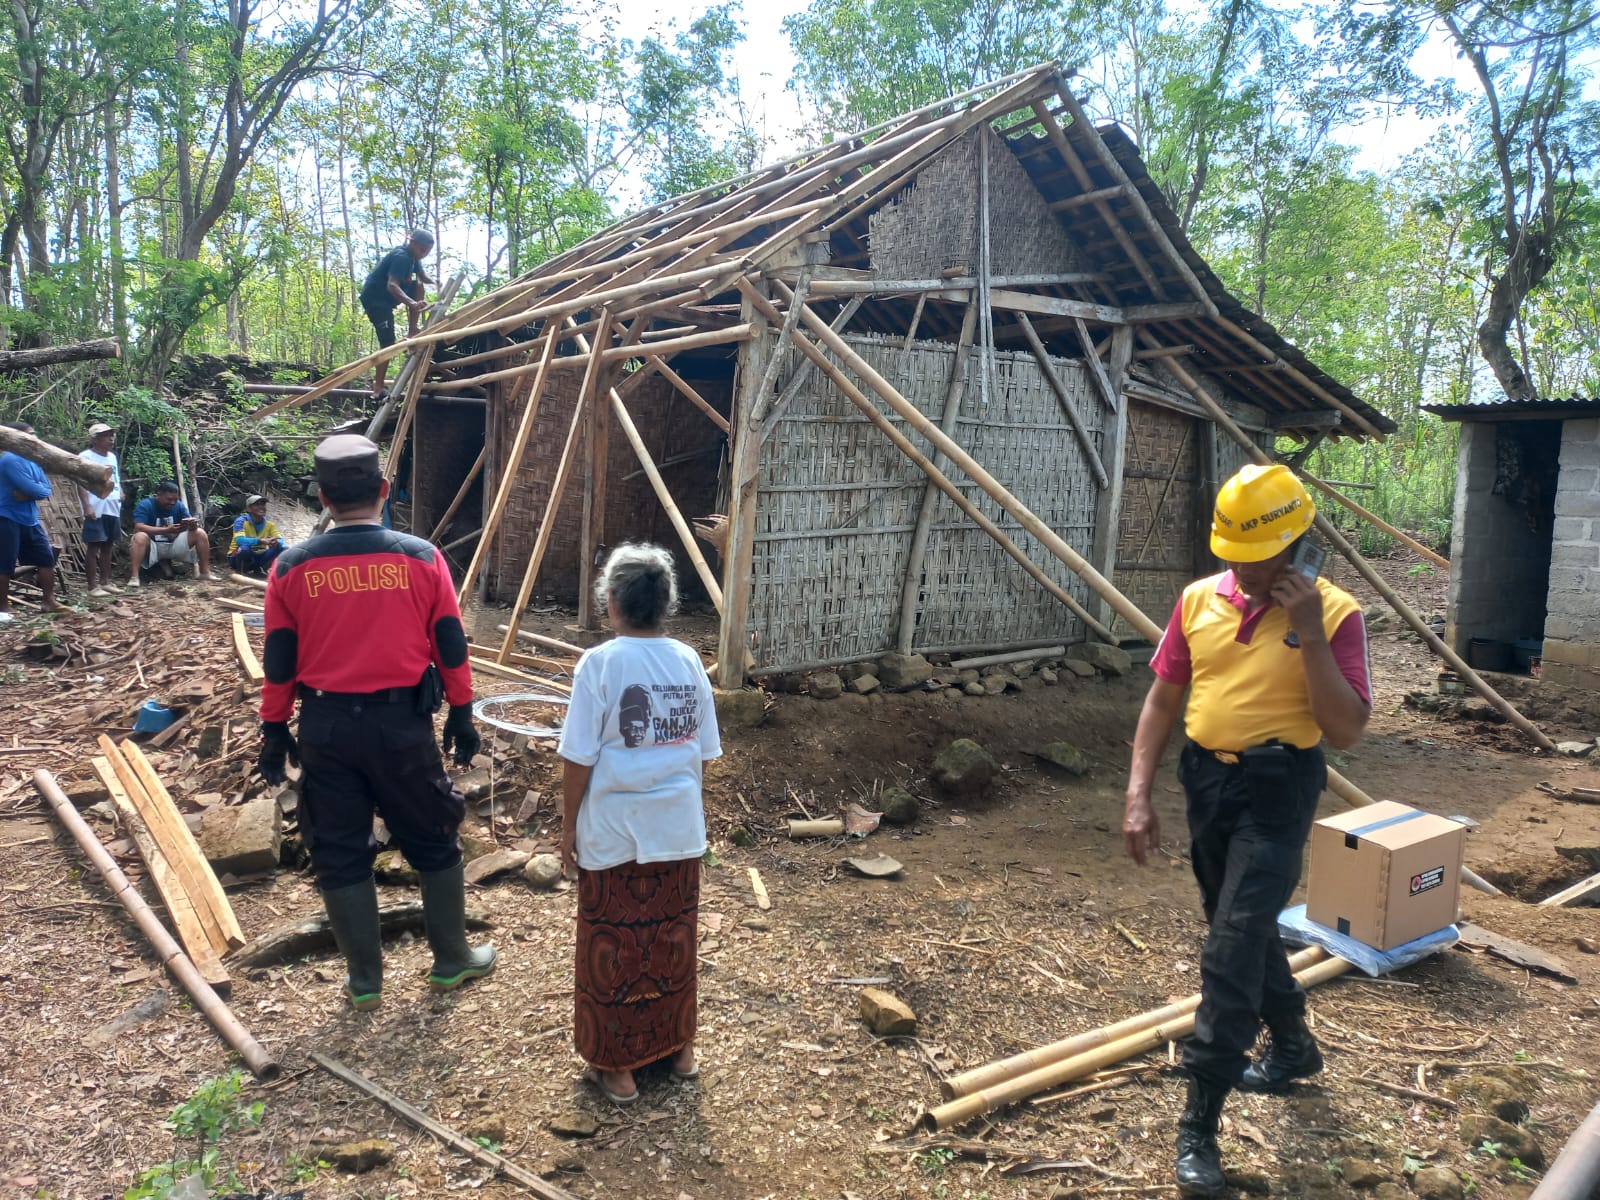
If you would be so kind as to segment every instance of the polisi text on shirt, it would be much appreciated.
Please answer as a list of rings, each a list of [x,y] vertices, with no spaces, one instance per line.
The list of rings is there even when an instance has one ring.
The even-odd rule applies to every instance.
[[[302,575],[308,598],[316,598],[324,589],[340,595],[361,592],[409,590],[409,573],[405,564],[397,562],[372,562],[367,564],[307,569]]]

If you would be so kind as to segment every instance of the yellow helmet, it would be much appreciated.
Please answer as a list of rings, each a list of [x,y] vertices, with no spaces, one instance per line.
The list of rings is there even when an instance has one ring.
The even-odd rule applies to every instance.
[[[1260,562],[1279,554],[1311,527],[1316,511],[1311,495],[1289,468],[1281,464],[1266,466],[1252,464],[1244,466],[1218,490],[1211,529],[1210,545],[1213,555],[1227,562]]]

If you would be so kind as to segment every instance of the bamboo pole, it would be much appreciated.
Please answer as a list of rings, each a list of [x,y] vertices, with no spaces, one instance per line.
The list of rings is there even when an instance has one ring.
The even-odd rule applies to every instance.
[[[1172,1018],[1099,1047],[1019,1075],[929,1109],[919,1118],[919,1124],[930,1132],[941,1131],[1053,1087],[1090,1075],[1125,1059],[1191,1035],[1196,1021],[1193,1012]],[[1328,958],[1304,969],[1294,976],[1303,988],[1309,989],[1352,970],[1353,964],[1341,958]]]
[[[1038,583],[1076,615],[1090,631],[1110,644],[1116,645],[1115,636],[1059,584],[1048,576],[996,523],[989,518],[891,422],[883,415],[849,378],[833,364],[823,352],[797,332],[794,338],[795,343],[869,419],[943,491],[960,510],[991,538]],[[1159,629],[1152,640],[1159,640]]]
[[[657,355],[653,346],[646,362],[656,371],[664,377],[686,398],[698,408],[725,434],[732,432],[730,423],[694,388]]]
[[[1202,994],[1195,993],[1184,999],[1154,1010],[1016,1054],[949,1077],[940,1082],[941,1095],[948,1101],[987,1089],[1017,1077],[1090,1052],[1153,1028],[1193,1014],[1201,1004]],[[1288,956],[1291,972],[1298,973],[1328,958],[1323,948],[1312,946]]]
[[[515,627],[528,603],[537,574],[548,546],[575,458],[588,404],[594,403],[593,392],[600,370],[598,344],[589,357],[590,365],[579,391],[568,433],[552,484],[549,498],[509,620],[510,627],[500,648],[498,658],[502,660],[511,653],[515,640]]]
[[[1450,561],[1376,515],[1358,503],[1342,494],[1327,482],[1321,480],[1303,470],[1296,470],[1298,475],[1355,515],[1364,519],[1390,537],[1411,549],[1442,570],[1449,571]]]
[[[1061,644],[1053,645],[1046,644],[1038,646],[955,660],[950,663],[950,670],[959,671],[1009,663],[1061,657],[1066,653],[1066,646]]]
[[[549,687],[559,692],[570,694],[571,686],[554,680],[529,674],[492,658],[487,658],[476,655],[469,655],[469,662],[474,670],[515,681]],[[507,657],[520,657],[512,655]]]
[[[545,337],[545,345],[539,361],[540,373],[536,376],[506,460],[507,466],[495,494],[483,527],[483,534],[464,574],[458,593],[458,603],[464,604],[497,534],[530,438],[540,405],[546,377],[543,371],[550,363],[557,341],[554,330],[548,330]],[[487,445],[479,459],[480,467],[487,453]]]
[[[458,512],[473,484],[483,469],[487,455],[487,445],[480,452],[451,502],[435,527],[428,536],[428,540],[435,543]]]
[[[232,636],[238,660],[251,684],[261,684],[265,678],[264,670],[260,660],[256,655],[250,642],[242,613],[234,612],[232,619]]]
[[[1600,1186],[1600,1103],[1597,1103],[1574,1133],[1532,1193],[1530,1200],[1584,1200],[1595,1195]]]
[[[230,575],[230,581],[236,584],[247,585],[262,591],[267,589],[267,580],[259,579],[232,571]]]
[[[281,1071],[276,1061],[235,1017],[142,898],[65,795],[50,772],[41,768],[34,773],[33,784],[101,875],[110,891],[139,926],[160,960],[231,1047],[239,1053],[258,1079],[275,1079]]]
[[[424,348],[420,354],[407,361],[419,364],[407,382],[402,401],[402,411],[394,434],[389,445],[383,471],[384,481],[392,483],[414,422],[420,396],[433,355],[434,347],[430,345]]]
[[[515,629],[515,635],[538,645],[577,657],[581,657],[586,652],[584,648],[564,641],[521,629]],[[512,630],[512,626],[505,624],[498,624],[496,630],[503,633]]]
[[[1315,527],[1326,540],[1333,544],[1379,594],[1430,648],[1511,723],[1544,750],[1555,753],[1555,745],[1544,733],[1515,708],[1435,634],[1356,549],[1320,512],[1315,518]],[[1168,359],[1168,369],[1207,411],[1215,423],[1232,437],[1259,465],[1270,465],[1272,460],[1232,419],[1187,370],[1179,359]]]
[[[1094,476],[1097,487],[1103,490],[1109,486],[1108,474],[1091,438],[1066,389],[1056,372],[1047,351],[1027,315],[1017,311],[1012,316],[1022,330],[1034,357],[1068,421]],[[1090,351],[1086,358],[1094,364],[1097,381],[1103,377],[1099,361]],[[1110,395],[1110,384],[1107,380],[1103,385],[1106,396]],[[1113,411],[1116,405],[1108,399]]]

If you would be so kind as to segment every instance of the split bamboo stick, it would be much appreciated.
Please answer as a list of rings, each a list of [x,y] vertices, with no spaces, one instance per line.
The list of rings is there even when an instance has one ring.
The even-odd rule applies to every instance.
[[[730,422],[721,414],[663,360],[656,356],[653,346],[647,363],[669,381],[675,388],[698,408],[725,434],[731,431]]]
[[[561,693],[570,694],[571,686],[551,679],[532,675],[496,660],[475,655],[469,655],[469,662],[474,670],[503,678],[550,688]]]
[[[228,597],[218,597],[214,602],[220,606],[235,612],[250,614],[262,614],[264,610],[262,604],[258,602],[254,603],[239,600]]]
[[[230,576],[230,582],[245,585],[265,591],[267,587],[267,580],[253,577],[234,572]]]
[[[1357,516],[1362,518],[1387,535],[1405,545],[1441,569],[1449,571],[1450,561],[1382,519],[1358,503],[1344,495],[1328,483],[1317,478],[1303,470],[1298,470],[1296,474]]]
[[[515,635],[538,645],[577,657],[585,653],[584,648],[564,641],[529,631],[517,629]],[[496,625],[497,631],[504,633],[510,630],[511,626],[504,624]]]
[[[1195,1020],[1193,1012],[1167,1020],[1099,1047],[1025,1073],[929,1109],[919,1118],[919,1125],[931,1132],[941,1131],[1053,1087],[1090,1075],[1125,1059],[1193,1034]],[[1350,971],[1354,965],[1343,958],[1328,958],[1297,973],[1295,977],[1307,990]]]
[[[143,932],[164,965],[226,1041],[243,1059],[258,1079],[275,1079],[281,1070],[271,1055],[240,1023],[138,893],[48,771],[40,768],[33,774],[34,785],[102,876],[108,887]]]
[[[1066,417],[1094,476],[1097,487],[1103,489],[1109,486],[1109,477],[1087,429],[1073,404],[1070,396],[1055,370],[1048,353],[1026,313],[1016,312],[1012,315],[1022,330],[1035,359],[1058,402],[1058,406]],[[1086,357],[1099,367],[1098,359],[1090,352]],[[1110,394],[1110,384],[1107,380],[1103,386],[1104,394]],[[1102,369],[1096,378],[1104,378]]]
[[[939,1084],[944,1099],[952,1100],[989,1088],[1017,1077],[1081,1055],[1195,1013],[1201,1002],[1201,995],[1197,993],[1160,1008],[995,1061],[949,1077]],[[1321,947],[1308,947],[1289,956],[1290,971],[1298,973],[1327,958],[1326,952]]]
[[[244,622],[244,614],[235,612],[231,620],[232,635],[237,657],[250,683],[259,685],[265,679],[264,669],[249,640],[247,629]]]

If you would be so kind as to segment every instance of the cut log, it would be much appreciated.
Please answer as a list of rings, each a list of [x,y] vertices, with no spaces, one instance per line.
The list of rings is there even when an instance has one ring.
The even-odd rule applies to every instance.
[[[235,612],[232,617],[232,634],[237,657],[251,684],[261,684],[265,678],[264,669],[250,642],[243,613]]]
[[[128,792],[105,756],[94,756],[90,762],[106,787],[121,824],[134,842],[177,932],[179,938],[195,967],[210,986],[220,995],[227,995],[232,983],[220,962],[186,892],[172,867],[158,846],[130,798]]]
[[[229,963],[244,968],[265,967],[338,948],[325,912],[279,927],[252,940],[229,955]],[[379,911],[382,934],[388,938],[407,931],[417,932],[423,929],[423,910],[420,902],[412,901],[385,906]],[[471,930],[493,929],[494,924],[482,909],[468,909],[466,913],[467,928]]]
[[[26,350],[0,351],[0,371],[12,372],[68,362],[99,359],[118,359],[121,353],[119,344],[113,337],[91,341],[68,345]]]
[[[1552,895],[1539,902],[1543,906],[1565,906],[1600,905],[1600,874],[1596,874]]]
[[[0,425],[0,451],[10,451],[39,465],[49,474],[64,477],[82,486],[101,498],[109,496],[112,490],[112,473],[109,467],[98,466],[27,433]]]

